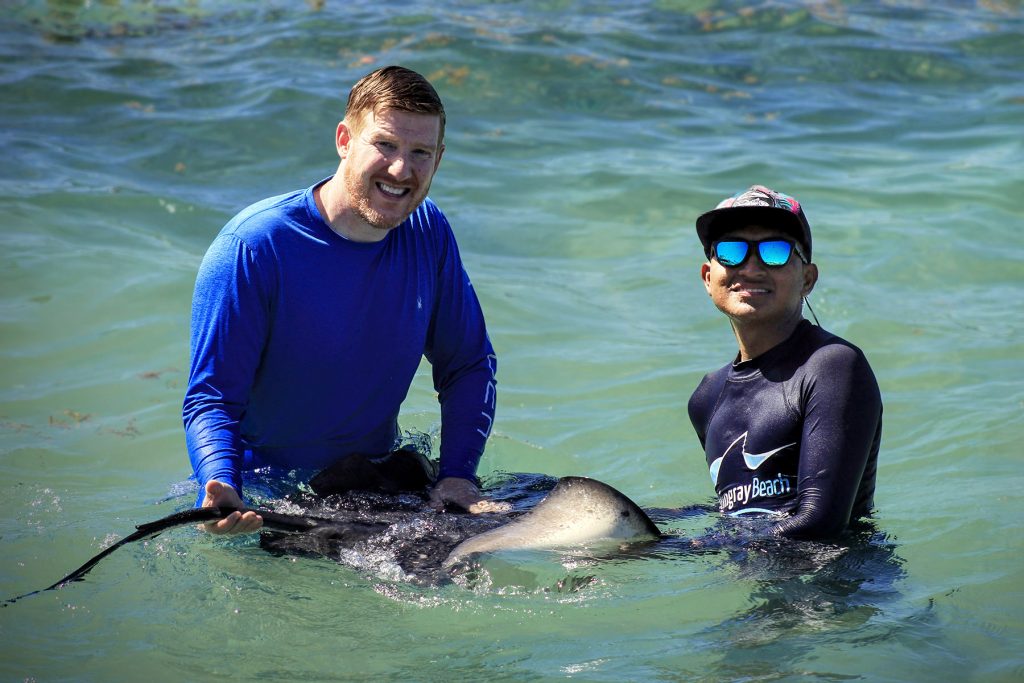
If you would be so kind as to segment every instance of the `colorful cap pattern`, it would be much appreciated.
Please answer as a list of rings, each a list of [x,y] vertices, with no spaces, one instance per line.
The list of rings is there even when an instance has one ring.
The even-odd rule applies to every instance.
[[[794,198],[761,185],[754,185],[748,189],[720,202],[714,210],[705,213],[697,218],[696,229],[706,255],[710,254],[712,244],[720,236],[729,230],[754,224],[780,229],[797,240],[804,249],[806,257],[810,261],[812,244],[810,228],[800,203]]]

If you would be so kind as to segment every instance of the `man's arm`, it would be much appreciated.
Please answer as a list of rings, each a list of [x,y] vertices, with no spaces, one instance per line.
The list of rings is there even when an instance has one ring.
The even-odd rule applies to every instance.
[[[199,269],[193,301],[191,328],[191,370],[183,407],[183,419],[189,456],[201,489],[205,491],[208,482],[218,481],[231,488],[240,497],[242,489],[241,467],[243,448],[239,433],[239,422],[244,411],[266,335],[267,311],[261,292],[265,291],[253,255],[245,245],[232,235],[220,235],[211,246]]]
[[[497,359],[488,336],[481,307],[462,263],[453,235],[444,218],[438,213],[439,220],[443,222],[443,255],[438,275],[438,294],[430,328],[428,332],[425,354],[432,366],[434,385],[439,397],[442,419],[439,480],[431,497],[436,507],[451,502],[472,511],[472,504],[482,500],[476,485],[476,470],[493,425],[496,406],[496,383]]]
[[[798,508],[796,513],[773,527],[772,534],[791,537],[814,538],[833,536],[843,531],[848,526],[869,461],[877,452],[881,423],[881,398],[876,380],[864,356],[855,349],[846,345],[834,344],[819,351],[813,360],[817,367],[812,384],[808,386],[798,479]]]

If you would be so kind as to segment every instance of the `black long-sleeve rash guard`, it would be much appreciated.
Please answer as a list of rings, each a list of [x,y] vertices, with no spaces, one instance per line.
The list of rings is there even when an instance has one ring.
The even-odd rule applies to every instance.
[[[814,539],[840,534],[852,520],[871,513],[882,424],[882,403],[876,379],[863,353],[856,346],[803,320],[789,339],[756,358],[728,365],[705,376],[689,400],[688,412],[704,450],[722,513],[784,512],[789,515],[771,529],[771,534]]]

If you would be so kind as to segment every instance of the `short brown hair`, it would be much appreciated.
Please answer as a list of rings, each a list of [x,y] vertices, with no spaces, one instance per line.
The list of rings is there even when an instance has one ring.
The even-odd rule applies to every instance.
[[[388,109],[420,114],[437,115],[440,119],[438,146],[443,142],[446,118],[442,101],[433,86],[420,74],[404,67],[392,65],[377,70],[361,78],[353,87],[348,98],[345,117],[351,125],[358,125],[364,115]]]

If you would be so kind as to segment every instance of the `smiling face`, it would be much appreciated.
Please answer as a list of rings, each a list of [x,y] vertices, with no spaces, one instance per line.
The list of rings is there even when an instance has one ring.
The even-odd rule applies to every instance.
[[[402,223],[427,196],[432,178],[439,165],[444,148],[440,143],[440,116],[412,113],[391,109],[375,112],[369,112],[356,121],[344,121],[338,125],[336,141],[341,163],[339,170],[343,192],[339,206],[338,227],[345,236],[360,241],[379,241],[390,230]]]
[[[813,264],[804,264],[794,251],[789,260],[784,266],[773,268],[766,267],[755,252],[739,267],[725,267],[714,258],[702,265],[701,274],[707,291],[716,307],[731,319],[738,336],[743,330],[777,330],[787,336],[802,318],[801,301],[813,288],[817,278],[817,267]],[[735,239],[755,241],[777,238],[791,239],[779,231],[759,226],[749,226],[724,233],[719,239]]]

